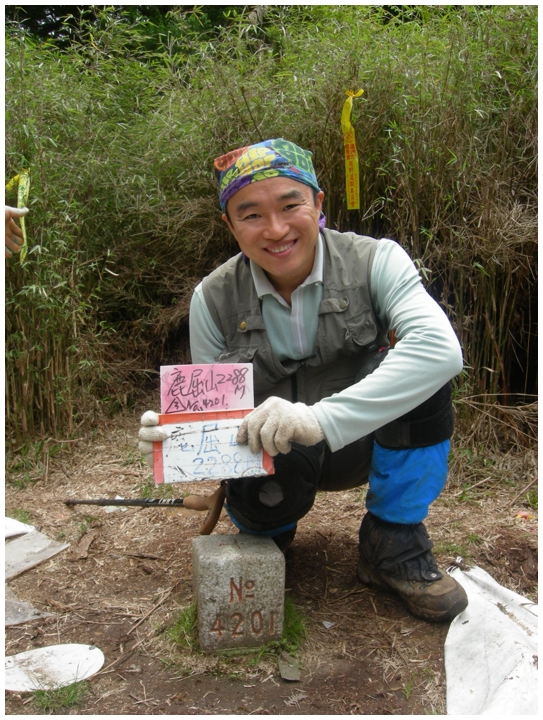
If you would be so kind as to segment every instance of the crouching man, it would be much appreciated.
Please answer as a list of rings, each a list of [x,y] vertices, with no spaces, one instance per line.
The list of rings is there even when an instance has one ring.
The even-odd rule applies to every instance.
[[[242,251],[206,277],[193,294],[190,315],[191,354],[193,363],[238,362],[253,363],[256,407],[244,420],[236,439],[256,452],[263,446],[275,459],[275,474],[271,477],[234,479],[226,481],[226,510],[240,532],[270,535],[282,549],[293,540],[297,522],[311,509],[317,491],[343,490],[368,483],[367,511],[360,523],[358,577],[363,583],[397,592],[413,615],[432,621],[450,620],[468,606],[464,588],[438,568],[423,520],[444,487],[453,421],[450,380],[462,370],[461,348],[446,315],[424,289],[415,266],[397,242],[325,229],[321,210],[324,196],[318,184],[309,152],[281,138],[238,149],[214,160],[223,218]],[[150,452],[150,441],[160,438],[159,428],[143,426],[140,431],[142,452]],[[398,342],[390,349],[387,337],[392,329]]]

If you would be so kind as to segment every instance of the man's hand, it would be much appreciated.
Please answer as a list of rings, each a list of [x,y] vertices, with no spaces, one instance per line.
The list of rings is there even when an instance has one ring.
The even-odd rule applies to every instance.
[[[19,252],[23,244],[23,233],[21,228],[15,223],[14,218],[24,217],[29,212],[28,208],[22,208],[18,209],[9,206],[5,206],[5,258],[9,258],[15,252]]]
[[[292,441],[308,446],[313,445],[324,439],[325,435],[311,407],[301,403],[291,403],[278,397],[271,397],[245,417],[238,432],[237,442],[241,444],[248,443],[253,453],[258,453],[262,447],[272,456],[282,453],[290,453]]]
[[[153,411],[146,411],[141,418],[141,427],[139,431],[139,437],[140,441],[138,446],[141,453],[143,454],[145,463],[153,469],[153,442],[162,441],[171,436],[170,431],[158,426],[159,421],[159,417],[157,413]]]

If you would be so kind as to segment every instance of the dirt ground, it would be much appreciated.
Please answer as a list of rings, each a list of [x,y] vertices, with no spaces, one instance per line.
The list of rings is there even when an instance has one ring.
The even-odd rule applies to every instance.
[[[364,510],[365,489],[318,495],[314,508],[299,524],[297,536],[286,558],[286,590],[305,619],[307,636],[295,654],[302,670],[299,683],[282,680],[275,655],[214,656],[174,644],[167,631],[191,601],[191,539],[197,535],[203,516],[185,509],[130,509],[107,513],[103,507],[63,505],[64,498],[137,497],[162,494],[153,488],[150,470],[141,465],[137,448],[138,413],[103,429],[91,440],[69,443],[55,456],[50,445],[47,456],[7,459],[6,515],[26,519],[51,538],[71,543],[68,549],[8,583],[18,598],[53,616],[6,628],[6,655],[58,643],[96,644],[105,654],[104,668],[88,681],[88,691],[79,706],[60,709],[52,714],[109,715],[135,714],[218,715],[442,714],[446,712],[446,684],[443,647],[449,624],[430,624],[412,617],[394,595],[366,588],[356,580],[357,532]],[[520,451],[493,459],[461,457],[454,463],[447,489],[431,509],[427,525],[440,566],[445,569],[457,556],[488,571],[497,581],[537,602],[537,512],[520,492],[537,472],[534,451]],[[32,694],[6,693],[6,714],[41,714]],[[217,483],[167,486],[165,495],[211,494]],[[214,532],[225,534],[236,532],[227,517],[222,516]]]

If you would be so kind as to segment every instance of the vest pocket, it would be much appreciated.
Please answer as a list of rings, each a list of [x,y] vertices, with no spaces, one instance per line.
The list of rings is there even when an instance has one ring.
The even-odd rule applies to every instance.
[[[349,353],[359,353],[361,349],[366,348],[374,342],[378,335],[378,331],[373,318],[370,312],[362,312],[353,317],[346,319],[346,327],[344,336],[345,350]]]

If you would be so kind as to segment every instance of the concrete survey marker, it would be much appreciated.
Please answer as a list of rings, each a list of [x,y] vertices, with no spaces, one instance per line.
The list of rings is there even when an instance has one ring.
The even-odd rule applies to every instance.
[[[207,653],[230,648],[259,647],[273,640],[281,640],[284,615],[285,563],[283,555],[271,538],[241,535],[198,536],[192,543],[193,567],[193,593],[197,602],[199,639],[201,648]]]

